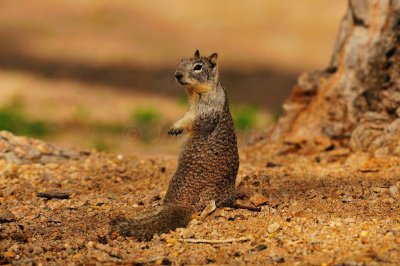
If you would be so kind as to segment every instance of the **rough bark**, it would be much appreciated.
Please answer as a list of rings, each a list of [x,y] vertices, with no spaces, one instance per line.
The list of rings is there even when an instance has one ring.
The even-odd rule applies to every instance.
[[[273,141],[286,141],[292,139],[299,139],[311,140],[323,137],[340,140],[343,145],[348,146],[355,151],[364,151],[379,155],[395,154],[400,156],[400,29],[400,0],[350,0],[347,12],[342,21],[331,61],[326,70],[305,73],[300,76],[289,98],[283,106],[284,114],[277,124],[269,133],[269,139]]]

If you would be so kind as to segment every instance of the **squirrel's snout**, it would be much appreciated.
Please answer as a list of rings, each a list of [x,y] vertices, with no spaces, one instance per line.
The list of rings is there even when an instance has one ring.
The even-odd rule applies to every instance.
[[[178,71],[176,72],[175,73],[175,77],[179,82],[180,80],[183,76],[183,74]]]
[[[183,77],[183,74],[181,72],[177,71],[175,73],[175,77],[177,81],[178,82],[182,85],[187,85],[187,83]]]

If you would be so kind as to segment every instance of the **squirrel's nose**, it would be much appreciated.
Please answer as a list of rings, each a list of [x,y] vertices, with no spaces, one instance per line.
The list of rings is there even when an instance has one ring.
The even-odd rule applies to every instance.
[[[182,73],[181,73],[177,71],[176,73],[175,71],[175,77],[178,81],[183,77]]]

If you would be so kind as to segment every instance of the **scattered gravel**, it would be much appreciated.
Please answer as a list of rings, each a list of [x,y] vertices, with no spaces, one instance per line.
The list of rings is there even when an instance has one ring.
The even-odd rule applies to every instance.
[[[16,137],[6,133],[0,133],[0,192],[0,263],[17,265],[36,264],[52,265],[81,264],[227,264],[332,265],[396,265],[400,260],[400,204],[397,195],[400,182],[400,159],[395,157],[370,159],[368,155],[358,154],[353,156],[333,150],[316,152],[299,148],[294,151],[257,142],[250,147],[241,148],[241,165],[238,178],[238,196],[244,205],[255,206],[249,199],[256,194],[266,198],[260,212],[229,208],[213,210],[205,219],[193,219],[189,227],[155,237],[151,242],[139,242],[125,238],[111,239],[107,237],[110,221],[118,216],[131,216],[160,205],[165,194],[169,178],[173,173],[176,166],[176,159],[156,158],[144,159],[138,156],[122,156],[94,152],[84,153],[55,148],[51,151],[41,151],[41,147],[53,146],[39,141]],[[63,200],[45,200],[36,196],[37,191],[73,192],[73,196]],[[3,154],[16,154],[7,157]],[[274,162],[275,166],[266,162]]]

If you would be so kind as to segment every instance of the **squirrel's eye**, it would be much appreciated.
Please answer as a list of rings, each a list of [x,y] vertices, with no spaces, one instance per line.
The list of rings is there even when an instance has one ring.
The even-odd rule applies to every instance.
[[[193,69],[194,70],[201,70],[202,68],[202,64],[196,64]]]

